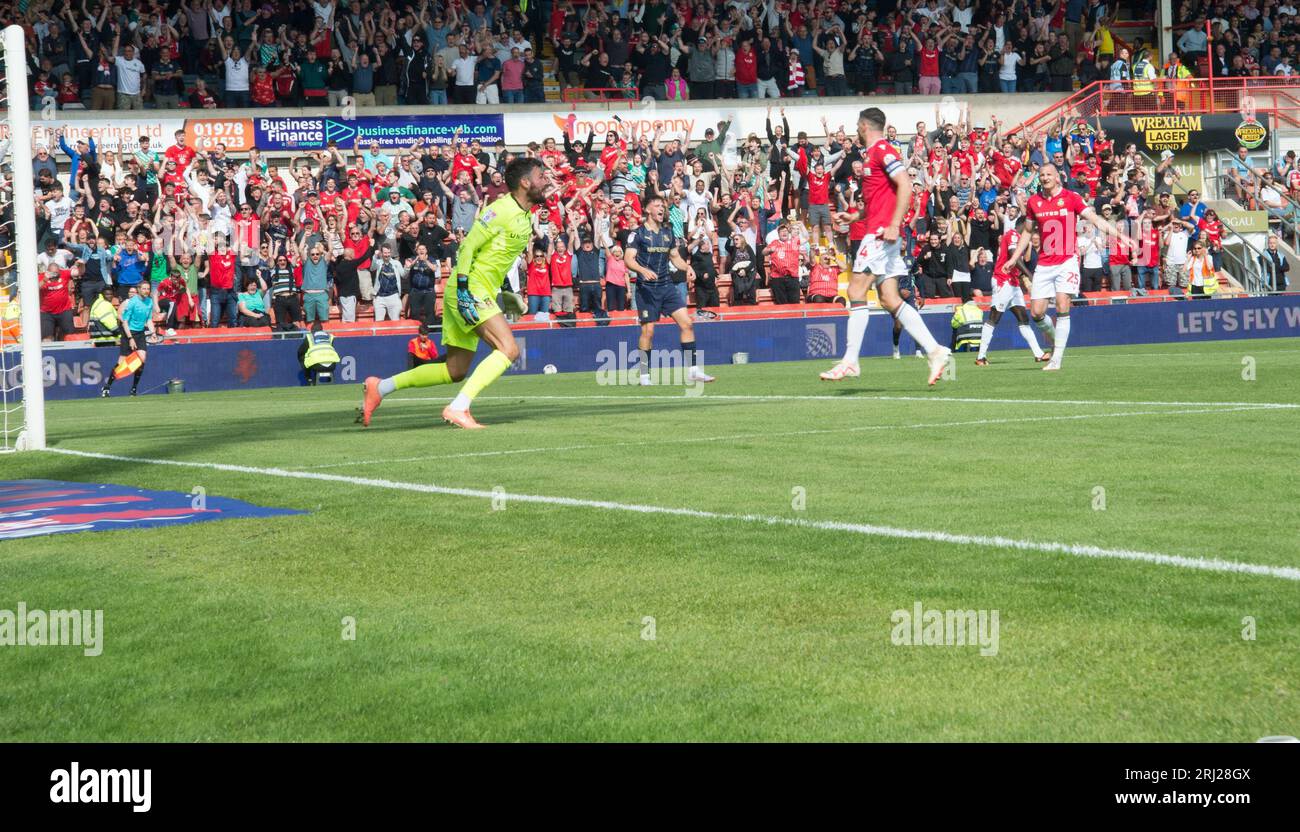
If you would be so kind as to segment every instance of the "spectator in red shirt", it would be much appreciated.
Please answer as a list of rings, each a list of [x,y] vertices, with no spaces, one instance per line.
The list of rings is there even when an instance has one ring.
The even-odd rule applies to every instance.
[[[526,291],[528,298],[528,304],[527,315],[533,315],[540,313],[550,313],[551,293],[550,270],[544,251],[540,249],[536,249],[528,266],[526,278]]]
[[[738,98],[742,99],[758,97],[757,56],[754,50],[752,40],[746,40],[735,57],[735,76]]]
[[[799,277],[801,254],[801,242],[792,235],[788,224],[783,222],[778,228],[778,238],[767,245],[767,251],[770,261],[768,274],[773,304],[796,304],[800,302]]]
[[[809,303],[822,303],[835,302],[837,298],[839,289],[839,280],[841,269],[835,258],[834,249],[824,249],[811,271],[807,293],[807,299]]]
[[[826,170],[824,164],[820,161],[815,163],[807,179],[808,197],[808,222],[814,235],[813,240],[825,238],[830,239],[833,233],[830,212],[830,189],[833,173]]]
[[[573,266],[572,255],[568,252],[565,240],[558,237],[555,243],[556,251],[551,257],[549,266],[550,270],[551,300],[552,309],[556,314],[573,313],[575,308],[572,275]]]
[[[1198,227],[1206,243],[1216,271],[1222,270],[1222,239],[1224,227],[1215,210],[1208,207],[1203,217],[1199,220]]]
[[[940,95],[942,87],[939,69],[939,51],[933,37],[926,37],[923,45],[914,33],[910,35],[916,44],[919,56],[919,71],[918,92],[922,95]]]
[[[433,340],[429,337],[429,325],[425,322],[420,322],[417,335],[408,341],[408,369],[435,362],[439,355],[437,347]]]
[[[41,336],[43,341],[62,340],[74,331],[74,320],[71,295],[73,283],[70,269],[60,269],[57,264],[51,263],[46,272],[41,277],[39,283],[41,322]]]
[[[229,248],[223,235],[217,234],[216,251],[208,257],[209,273],[209,313],[206,321],[209,327],[219,327],[224,313],[230,328],[238,327],[238,294],[235,288],[235,275],[236,257],[234,252]]]

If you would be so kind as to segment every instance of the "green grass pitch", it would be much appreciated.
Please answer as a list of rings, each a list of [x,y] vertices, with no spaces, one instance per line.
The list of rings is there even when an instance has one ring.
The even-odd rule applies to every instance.
[[[816,379],[831,361],[721,366],[701,397],[677,389],[598,386],[593,373],[502,378],[473,408],[490,431],[458,432],[437,420],[450,389],[398,392],[367,431],[352,423],[360,385],[50,403],[47,413],[52,446],[131,457],[322,473],[326,479],[38,453],[0,457],[1,478],[46,477],[208,493],[310,511],[310,515],[21,540],[0,544],[0,608],[104,609],[104,654],[90,659],[75,648],[0,648],[0,738],[11,740],[768,740],[1251,741],[1270,734],[1300,734],[1300,572],[1299,453],[1300,343],[1292,340],[1072,349],[1060,374],[1042,373],[1025,351],[994,352],[986,369],[959,355],[956,379],[926,390],[921,359],[864,359],[862,378],[832,385]],[[924,609],[998,611],[997,655],[969,646],[895,645],[891,616],[920,602]],[[1124,558],[1129,551],[1275,567],[1272,574],[1246,574]],[[969,539],[1096,545],[1101,558]],[[727,518],[631,510],[647,505],[725,514]],[[573,499],[579,504],[531,501],[513,495]],[[967,537],[907,538],[909,530]],[[891,527],[889,535],[834,523]]]

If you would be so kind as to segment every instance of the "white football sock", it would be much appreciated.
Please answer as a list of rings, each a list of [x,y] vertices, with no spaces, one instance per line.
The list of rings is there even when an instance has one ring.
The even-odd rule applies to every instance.
[[[1056,335],[1054,343],[1054,349],[1052,361],[1053,364],[1060,364],[1065,350],[1069,335],[1070,329],[1070,316],[1058,316],[1056,323],[1055,331]]]
[[[463,393],[459,393],[449,405],[450,409],[458,411],[465,411],[469,409],[471,402],[470,398]]]
[[[981,359],[985,358],[995,329],[994,325],[986,322],[982,326],[980,346],[977,358]]]
[[[382,396],[386,396],[392,393],[396,390],[396,385],[393,377],[381,379],[377,386],[378,393]]]
[[[1049,343],[1055,343],[1055,331],[1051,320],[1046,314],[1042,317],[1033,321],[1035,327],[1042,332]]]
[[[1032,328],[1027,324],[1021,324],[1018,328],[1022,337],[1028,345],[1035,358],[1040,357],[1045,353],[1038,344]]]
[[[895,314],[898,320],[903,324],[904,328],[913,338],[921,349],[928,355],[933,355],[934,351],[941,348],[925,324],[919,312],[910,305],[903,303]]]
[[[847,342],[843,363],[854,365],[858,365],[862,344],[869,321],[870,311],[867,304],[864,300],[860,306],[852,305],[847,326]]]

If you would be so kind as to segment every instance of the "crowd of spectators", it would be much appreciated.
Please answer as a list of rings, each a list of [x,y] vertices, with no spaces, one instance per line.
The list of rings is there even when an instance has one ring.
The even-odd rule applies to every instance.
[[[0,4],[0,18],[28,24],[33,102],[100,109],[270,107],[312,102],[370,105],[540,101],[550,58],[562,87],[624,90],[661,99],[1068,90],[1096,79],[1180,78],[1212,65],[1216,75],[1291,74],[1298,36],[1292,0],[1179,3],[1177,49],[1162,63],[1140,43],[1126,44],[1115,32],[1116,14],[1149,15],[1150,3],[1118,5],[1094,0],[922,0],[812,3],[745,0],[690,2],[514,3],[173,0],[131,6],[78,0]],[[34,154],[48,334],[61,338],[104,286],[124,301],[142,279],[151,281],[165,328],[244,326],[288,329],[333,317],[437,321],[443,285],[462,237],[482,205],[504,192],[500,173],[511,152],[457,139],[447,146],[328,148],[282,165],[257,153],[195,152],[181,132],[163,154],[142,136],[137,146],[110,151],[62,139]],[[649,197],[662,196],[689,269],[674,279],[697,307],[833,301],[846,260],[864,231],[836,218],[857,205],[862,154],[851,125],[797,136],[770,106],[766,135],[734,136],[724,122],[697,144],[676,135],[547,138],[520,151],[544,160],[556,189],[535,215],[535,241],[513,276],[531,315],[607,314],[635,303],[620,247]],[[1118,148],[1088,123],[1061,122],[1043,131],[1004,135],[1004,124],[942,124],[890,127],[917,186],[905,233],[919,297],[969,296],[986,291],[999,235],[1017,219],[1045,161],[1062,166],[1069,186],[1143,242],[1136,252],[1085,236],[1081,251],[1084,289],[1139,293],[1194,283],[1222,262],[1223,225],[1196,192],[1183,194],[1169,158],[1151,166],[1133,147]],[[1224,175],[1227,196],[1264,209],[1294,235],[1300,174],[1293,156],[1268,166],[1243,153]]]
[[[830,0],[816,3],[781,0],[619,0],[615,2],[427,0],[277,0],[151,0],[137,5],[95,0],[24,0],[0,4],[0,19],[28,27],[33,101],[98,109],[272,107],[316,103],[337,106],[348,96],[360,105],[541,102],[552,67],[562,87],[665,100],[820,95],[1064,91],[1099,80],[1201,72],[1203,57],[1219,76],[1288,75],[1297,71],[1296,0],[1186,0],[1177,3],[1179,64],[1119,38],[1118,20],[1150,20],[1155,0]]]
[[[85,142],[37,148],[33,161],[43,300],[48,337],[63,337],[74,327],[71,319],[107,286],[124,302],[142,281],[152,282],[162,328],[242,326],[288,330],[330,319],[413,320],[438,325],[442,290],[462,240],[481,207],[506,192],[501,173],[514,152],[459,137],[443,147],[421,142],[397,150],[333,145],[280,166],[255,151],[235,160],[222,148],[198,154],[178,130],[174,146],[159,154],[143,136],[136,147],[109,153]],[[531,316],[604,318],[634,303],[622,247],[652,196],[667,200],[669,222],[688,268],[672,277],[682,295],[707,317],[716,307],[837,301],[842,271],[866,230],[839,218],[859,205],[864,151],[853,130],[825,123],[817,135],[792,134],[783,108],[768,108],[765,135],[736,136],[730,123],[720,122],[697,143],[682,135],[548,137],[519,151],[543,160],[554,188],[534,214],[534,240],[511,277]],[[1222,244],[1229,231],[1193,188],[1183,189],[1169,153],[1154,166],[1133,146],[1119,147],[1085,121],[1065,118],[1042,131],[1005,132],[1001,122],[947,123],[937,122],[887,130],[914,181],[914,200],[905,220],[906,251],[919,298],[972,297],[991,291],[990,277],[1001,234],[1017,223],[1047,161],[1066,171],[1065,183],[1142,244],[1135,252],[1081,230],[1082,290],[1140,294],[1163,287],[1185,291],[1222,267]],[[1224,174],[1257,196],[1300,196],[1300,172],[1293,153],[1266,167],[1242,150],[1243,173]]]

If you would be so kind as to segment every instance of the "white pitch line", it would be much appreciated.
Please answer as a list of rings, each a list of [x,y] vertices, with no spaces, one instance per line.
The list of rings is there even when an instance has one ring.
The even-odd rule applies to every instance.
[[[478,400],[508,401],[513,400],[584,400],[702,402],[713,400],[762,401],[822,401],[845,402],[878,401],[912,401],[999,404],[1073,405],[1082,406],[1154,406],[1251,408],[1260,409],[1300,409],[1300,404],[1268,402],[1145,401],[1121,400],[1078,400],[951,397],[937,395],[923,396],[864,395],[791,395],[787,394],[753,395],[704,393],[696,396],[679,395],[675,396],[655,394],[647,395],[623,394],[532,395],[534,394],[479,396]],[[430,401],[450,401],[450,397],[402,397],[391,402]]]
[[[195,468],[284,478],[331,482],[401,491],[519,502],[643,514],[652,514],[801,528],[897,539],[920,540],[963,546],[978,546],[1094,558],[1123,560],[1223,573],[1247,574],[1300,581],[1300,568],[1263,565],[1222,559],[1181,556],[1122,549],[1112,549],[1091,545],[1019,540],[997,536],[972,535],[833,521],[821,521],[752,514],[730,514],[691,509],[544,495],[516,494],[312,472],[205,462],[143,458],[59,448],[47,448],[45,452],[108,461]]]
[[[1105,353],[1104,358],[1108,360],[1112,358],[1123,357],[1141,357],[1162,358],[1215,356],[1237,358],[1226,352],[1202,352],[1178,350],[1166,352],[1130,353]],[[1243,350],[1243,355],[1247,352],[1256,355],[1272,355],[1300,353],[1300,350],[1288,349],[1273,350],[1263,349],[1252,349],[1248,351]],[[1103,353],[1097,356],[1102,357]]]
[[[874,425],[824,429],[806,429],[793,431],[750,433],[678,438],[673,440],[674,444],[726,441],[891,430],[906,430],[976,426],[1158,415],[1162,416],[1261,410],[1268,408],[1246,407],[1122,412],[972,420],[894,425]],[[427,455],[399,458],[361,460],[304,466],[292,470],[315,470],[370,465],[502,456],[639,446],[649,444],[662,444],[663,438],[657,439],[515,449],[504,449],[436,455]]]

